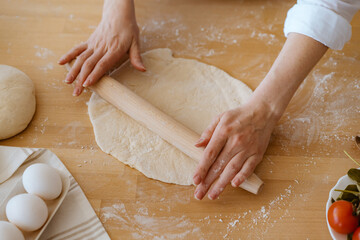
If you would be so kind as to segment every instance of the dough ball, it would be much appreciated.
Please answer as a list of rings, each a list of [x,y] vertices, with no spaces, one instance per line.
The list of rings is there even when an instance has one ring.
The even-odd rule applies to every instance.
[[[22,230],[27,231],[35,231],[42,227],[46,221],[48,217],[48,210],[47,206],[43,200],[36,195],[28,194],[19,194],[10,199],[6,206],[6,215],[9,221],[14,224]]]
[[[0,140],[11,137],[19,133],[25,129],[33,117],[35,111],[36,105],[34,84],[28,76],[19,70],[13,67],[5,65],[0,65]]]
[[[22,179],[23,185],[25,189],[28,193],[34,194],[40,197],[45,200],[52,200],[56,198],[61,194],[62,188],[62,183],[60,175],[57,170],[46,164],[40,163],[36,163],[38,164],[33,164],[26,169],[23,174]]]
[[[0,235],[2,240],[25,240],[25,239],[22,233],[16,226],[11,223],[4,221],[0,221]]]

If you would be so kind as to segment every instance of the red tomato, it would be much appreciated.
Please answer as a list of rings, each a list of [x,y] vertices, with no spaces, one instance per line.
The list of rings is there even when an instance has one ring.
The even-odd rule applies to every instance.
[[[360,227],[358,227],[353,234],[352,239],[353,240],[360,240]]]
[[[328,220],[330,225],[336,232],[346,234],[354,232],[356,228],[357,228],[359,224],[359,220],[357,216],[353,216],[353,204],[347,201],[341,200],[333,203],[328,210]]]

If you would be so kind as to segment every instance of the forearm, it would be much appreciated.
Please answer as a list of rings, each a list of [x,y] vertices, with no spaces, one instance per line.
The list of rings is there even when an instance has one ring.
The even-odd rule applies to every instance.
[[[285,110],[291,99],[299,86],[311,70],[325,53],[328,48],[319,42],[302,34],[290,33],[280,53],[266,76],[262,82],[257,88],[254,93],[253,98],[265,105],[269,108],[271,114],[270,118],[277,122]]]

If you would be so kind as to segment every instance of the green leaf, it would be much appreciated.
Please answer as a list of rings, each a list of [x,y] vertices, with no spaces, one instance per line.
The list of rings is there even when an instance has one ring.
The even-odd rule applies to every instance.
[[[349,233],[351,234],[347,234],[347,240],[352,240],[353,233]]]
[[[360,169],[351,168],[348,172],[347,174],[349,177],[350,178],[355,181],[359,184],[360,184]]]
[[[355,199],[354,198],[351,202],[356,209],[359,205],[359,198]]]
[[[345,190],[341,190],[335,189],[335,191],[339,191],[342,192],[336,200],[343,200],[351,202],[355,200],[355,201],[359,201],[359,194],[360,194],[357,188],[357,185],[355,184],[351,184],[346,187]]]

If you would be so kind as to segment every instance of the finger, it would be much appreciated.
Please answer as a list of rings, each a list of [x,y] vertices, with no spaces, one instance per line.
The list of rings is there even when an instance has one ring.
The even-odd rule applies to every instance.
[[[82,66],[86,59],[92,55],[92,50],[88,49],[82,53],[77,57],[75,62],[73,66],[72,66],[65,79],[65,82],[69,84],[73,82],[76,78],[80,71]]]
[[[87,43],[82,43],[76,46],[67,53],[61,57],[58,63],[62,65],[69,62],[73,59],[75,58],[87,49]]]
[[[210,190],[208,194],[209,199],[213,200],[214,199],[218,198],[221,193],[222,193],[226,186],[236,175],[240,170],[244,162],[244,154],[242,153],[238,153],[231,159],[224,169],[220,176],[218,180],[213,186]]]
[[[206,194],[210,188],[212,184],[218,177],[221,172],[225,166],[225,163],[220,161],[217,161],[212,165],[208,175],[206,177],[196,188],[195,190],[194,197],[199,200],[203,199],[203,198]]]
[[[86,86],[84,83],[86,79],[90,73],[94,68],[94,67],[99,60],[100,60],[103,55],[103,53],[99,51],[97,51],[86,60],[83,64],[81,68],[79,76],[77,82],[76,82],[73,94],[75,96],[79,96],[82,92],[84,88]]]
[[[203,147],[207,145],[211,138],[220,120],[222,115],[217,115],[219,116],[216,116],[207,128],[202,133],[200,138],[195,144],[196,147]]]
[[[141,71],[146,71],[145,67],[142,61],[141,55],[140,54],[140,50],[138,42],[135,40],[133,40],[132,44],[129,51],[129,56],[131,64],[138,70]]]
[[[87,59],[82,66],[80,72],[78,79],[77,85],[85,85],[85,86],[82,87],[88,87],[84,84],[84,83],[87,78],[92,71],[93,71],[95,66],[104,55],[104,53],[100,51],[97,51]]]
[[[225,167],[228,163],[236,154],[236,150],[228,143],[226,145],[210,168],[210,169],[205,177],[204,175],[204,181],[199,184],[196,189],[195,193],[195,197],[198,199],[202,199],[206,194],[213,183],[219,176],[223,171]]]
[[[86,80],[84,84],[86,87],[95,84],[106,72],[110,70],[115,63],[116,63],[117,59],[116,55],[108,51],[96,64],[93,70],[89,75]],[[119,56],[121,56],[125,53],[123,53]]]
[[[194,174],[193,180],[196,185],[200,183],[205,177],[207,174],[209,169],[214,162],[225,145],[228,137],[228,133],[219,123],[216,127],[216,128],[210,140],[203,153],[203,156],[198,165]]]
[[[227,141],[229,134],[230,128],[225,126],[225,128],[221,123],[221,117],[222,115],[219,116],[220,120],[216,126],[215,130],[211,137],[209,142],[206,147],[204,151],[203,156],[199,163],[197,167],[193,178],[194,182],[196,185],[200,183],[206,176],[210,167],[215,161],[218,156],[225,145]]]
[[[257,165],[261,162],[262,158],[257,155],[252,155],[254,156],[249,157],[244,163],[241,169],[232,180],[230,184],[234,187],[239,187],[254,171]]]

